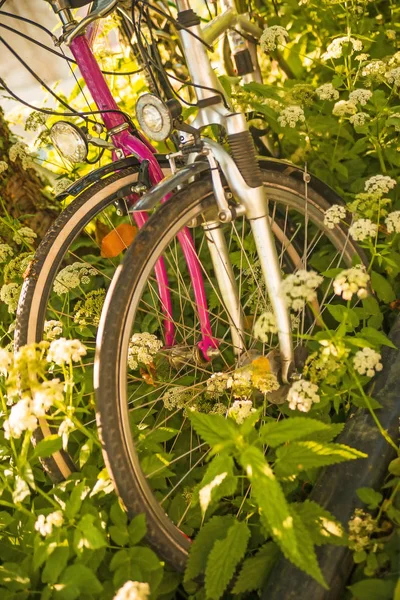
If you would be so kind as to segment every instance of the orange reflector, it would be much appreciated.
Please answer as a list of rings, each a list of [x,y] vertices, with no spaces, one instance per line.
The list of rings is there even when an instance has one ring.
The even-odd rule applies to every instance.
[[[137,229],[135,226],[128,224],[121,224],[115,228],[103,237],[101,244],[101,256],[107,258],[114,258],[123,252],[133,241],[137,233]]]
[[[253,372],[254,372],[260,375],[271,372],[270,362],[269,359],[263,356],[252,361]]]

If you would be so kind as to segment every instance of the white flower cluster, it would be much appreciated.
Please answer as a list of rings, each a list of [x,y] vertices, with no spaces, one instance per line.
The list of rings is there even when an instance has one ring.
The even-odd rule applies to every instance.
[[[363,241],[370,237],[374,237],[375,238],[378,232],[378,226],[369,219],[359,219],[354,223],[350,226],[349,231],[350,236],[356,241]]]
[[[19,298],[21,290],[21,286],[16,283],[9,283],[3,285],[0,290],[0,300],[7,304],[9,313],[12,314],[16,312]]]
[[[33,392],[32,399],[32,413],[38,418],[44,417],[49,408],[58,402],[62,402],[64,398],[63,392],[64,390],[64,383],[57,379],[53,379],[51,380],[45,381]]]
[[[152,364],[154,357],[158,353],[162,346],[162,342],[154,335],[147,332],[142,333],[136,333],[132,336],[129,344],[128,357],[128,364],[130,369],[134,370],[138,369],[139,364],[148,365]]]
[[[360,89],[353,90],[349,95],[349,101],[353,102],[353,103],[357,104],[357,103],[363,106],[365,106],[372,96],[372,92],[369,90],[360,88]]]
[[[52,533],[54,527],[58,528],[62,526],[64,522],[63,513],[59,510],[46,516],[44,515],[39,515],[37,520],[35,524],[35,530],[39,532],[43,537],[46,537]]]
[[[87,263],[76,262],[60,270],[55,279],[53,288],[55,293],[60,296],[69,292],[68,291],[78,287],[82,284],[86,284],[90,283],[90,276],[95,276],[98,272]]]
[[[8,169],[8,163],[4,161],[0,161],[0,174],[4,172]]]
[[[375,373],[380,371],[384,368],[381,362],[381,355],[373,349],[366,347],[356,353],[353,360],[353,364],[355,369],[359,374],[363,375],[367,375],[369,377],[373,377]]]
[[[392,84],[397,87],[400,87],[400,67],[396,67],[396,68],[390,70],[385,73],[385,78],[387,79],[388,83]]]
[[[387,229],[388,233],[400,233],[400,211],[395,211],[388,214],[385,220],[385,222]]]
[[[3,263],[9,260],[13,255],[13,251],[11,247],[7,244],[0,243],[0,263]]]
[[[335,116],[342,117],[355,114],[357,110],[356,104],[348,100],[349,101],[343,100],[336,102],[331,113]]]
[[[368,60],[370,55],[365,53],[362,53],[358,55],[353,59],[361,63],[362,62],[364,62]]]
[[[30,398],[24,398],[12,406],[9,417],[3,424],[6,439],[15,438],[20,438],[20,437],[24,431],[35,431],[37,424],[37,418],[32,411],[32,403]]]
[[[295,273],[289,275],[281,282],[281,295],[286,301],[288,307],[296,311],[302,310],[306,302],[311,302],[316,299],[316,288],[323,282],[323,277],[313,271],[300,270]]]
[[[163,402],[166,409],[171,411],[175,409],[175,408],[179,409],[184,407],[189,404],[193,397],[192,391],[188,388],[184,386],[175,386],[166,391],[161,398]]]
[[[22,142],[18,142],[9,148],[9,157],[12,162],[15,162],[19,157],[20,159],[24,170],[34,167],[34,163],[29,153],[28,147]]]
[[[49,320],[44,322],[44,337],[45,339],[50,341],[55,339],[62,335],[63,331],[62,327],[63,327],[61,322],[57,320]]]
[[[353,518],[348,522],[349,530],[349,545],[352,550],[359,552],[365,549],[368,545],[370,536],[374,531],[376,527],[376,522],[370,514],[361,509],[356,509]]]
[[[228,412],[228,416],[234,419],[238,424],[242,424],[251,414],[255,412],[252,401],[248,400],[235,400]]]
[[[0,348],[0,375],[7,376],[11,365],[13,356],[12,353],[3,348]]]
[[[298,380],[293,383],[289,390],[287,398],[289,408],[292,410],[298,410],[302,412],[309,412],[312,407],[312,405],[320,402],[320,397],[318,393],[318,386],[306,380]]]
[[[333,87],[332,83],[327,83],[320,86],[316,89],[316,92],[318,96],[321,100],[326,100],[330,101],[333,100],[337,100],[339,97],[339,92]]]
[[[228,379],[229,378],[228,374],[220,372],[212,374],[210,378],[206,382],[206,395],[210,398],[217,398],[221,396],[226,392]]]
[[[24,226],[15,232],[13,236],[13,240],[19,245],[25,244],[32,245],[37,237],[37,235],[30,227]]]
[[[349,122],[355,127],[360,127],[364,126],[367,121],[369,120],[369,116],[367,113],[363,112],[359,112],[355,114],[351,116],[350,115]]]
[[[231,390],[233,397],[238,398],[246,398],[250,396],[253,391],[253,387],[251,379],[251,369],[242,369],[237,371],[236,371],[228,378],[227,385],[227,389]]]
[[[343,52],[343,46],[348,44],[350,51],[351,56],[354,52],[354,51],[358,52],[362,50],[363,46],[361,41],[353,37],[345,36],[334,39],[330,44],[329,44],[325,53],[321,56],[322,60],[337,59],[341,57]]]
[[[367,79],[367,85],[372,81],[376,80],[377,81],[381,81],[385,75],[387,69],[387,65],[381,60],[376,60],[367,64],[363,67],[361,72],[362,76]]]
[[[383,194],[388,192],[395,187],[396,181],[392,178],[388,176],[382,175],[377,175],[368,179],[365,183],[365,191],[371,193],[375,193],[383,195]]]
[[[86,347],[77,339],[69,340],[65,338],[60,338],[52,341],[49,348],[47,356],[47,361],[52,362],[59,366],[62,366],[67,363],[80,361],[82,356],[86,355],[87,351]]]
[[[341,220],[346,218],[346,207],[339,205],[333,205],[325,211],[324,220],[324,225],[330,229],[334,229],[335,225],[339,224]]]
[[[135,581],[127,581],[118,591],[112,600],[147,600],[150,595],[150,588],[148,583],[144,583]]]
[[[335,277],[333,284],[335,294],[342,296],[344,300],[351,300],[352,296],[355,294],[361,299],[368,297],[368,289],[367,289],[370,278],[369,274],[365,271],[364,267],[358,265],[354,267],[344,270]]]
[[[255,337],[264,343],[268,343],[271,334],[277,333],[278,329],[277,328],[276,321],[274,313],[270,311],[266,311],[261,314],[256,321],[253,328],[253,333]]]
[[[281,111],[278,118],[278,122],[282,128],[287,126],[291,128],[295,127],[297,123],[305,123],[305,117],[303,109],[299,106],[288,106]]]
[[[288,42],[289,36],[287,31],[284,27],[278,26],[272,26],[266,28],[263,32],[260,38],[260,46],[262,50],[266,52],[270,52],[276,49],[278,45],[284,45]]]
[[[84,300],[80,300],[75,304],[74,322],[81,326],[86,326],[91,325],[95,327],[99,325],[102,310],[105,299],[106,291],[103,289],[98,289],[89,292],[86,296]]]

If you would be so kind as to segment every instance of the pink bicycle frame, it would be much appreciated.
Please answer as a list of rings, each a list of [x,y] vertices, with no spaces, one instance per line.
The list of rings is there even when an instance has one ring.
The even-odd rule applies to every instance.
[[[121,149],[125,156],[133,155],[137,157],[139,161],[149,160],[149,177],[152,185],[159,183],[163,178],[163,173],[154,154],[155,150],[149,142],[138,132],[137,137],[127,129],[115,133],[111,131],[126,122],[115,101],[90,47],[90,32],[88,36],[80,35],[74,38],[70,44],[70,48],[79,68],[83,78],[101,114],[105,126],[111,133],[112,141],[115,147]],[[218,342],[212,335],[208,309],[201,268],[189,230],[186,228],[177,235],[187,263],[193,287],[194,295],[198,313],[202,337],[199,347],[205,359],[209,361],[208,349],[218,347]],[[164,317],[164,324],[165,342],[168,347],[174,345],[175,333],[172,315],[172,304],[165,264],[162,258],[155,265],[155,271]],[[145,212],[134,212],[134,217],[138,227],[142,227],[149,217]],[[137,201],[137,196],[132,194],[131,198],[132,202]]]

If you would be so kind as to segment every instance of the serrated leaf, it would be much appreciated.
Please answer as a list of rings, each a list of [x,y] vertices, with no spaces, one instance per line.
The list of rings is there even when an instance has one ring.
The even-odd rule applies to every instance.
[[[352,328],[356,328],[359,324],[359,318],[357,314],[354,310],[348,308],[342,305],[338,305],[328,304],[326,307],[335,320],[339,323],[348,322]]]
[[[55,548],[47,560],[46,564],[41,577],[43,583],[55,584],[67,564],[69,556],[69,550],[68,543],[69,542],[65,541],[65,545],[60,545]]]
[[[200,530],[190,548],[189,555],[184,577],[185,582],[195,579],[199,574],[205,571],[208,556],[215,542],[225,536],[228,529],[234,521],[234,517],[228,515],[226,516],[216,516],[210,519]]]
[[[38,442],[35,448],[32,458],[45,458],[50,456],[62,448],[62,438],[58,434],[54,434],[47,437]]]
[[[74,487],[66,504],[65,512],[65,516],[70,519],[74,518],[80,509],[81,505],[89,490],[89,489],[86,485],[85,481],[81,481]]]
[[[249,558],[244,561],[242,568],[235,583],[233,590],[232,589],[233,594],[240,594],[255,590],[260,590],[262,589],[275,562],[279,555],[279,547],[273,542],[269,542],[259,549],[255,556]]]
[[[238,437],[238,427],[233,420],[224,418],[222,415],[206,414],[195,411],[188,411],[188,416],[197,434],[208,444],[212,447],[215,452],[218,452],[227,447],[234,446]]]
[[[153,430],[146,436],[145,441],[158,442],[164,442],[169,440],[178,434],[178,430],[168,427],[159,427]]]
[[[78,597],[89,590],[91,594],[98,594],[103,591],[103,587],[91,569],[84,565],[78,563],[67,567],[59,580],[60,588],[55,595],[55,598],[65,600]]]
[[[342,430],[344,426],[343,424],[326,424],[315,419],[298,417],[291,417],[291,418],[275,422],[270,422],[264,425],[260,430],[260,437],[262,441],[268,444],[272,447],[276,447],[282,444],[296,440],[304,439],[318,441],[329,441],[336,437]]]
[[[360,458],[367,458],[366,454],[345,445],[330,443],[320,443],[312,441],[305,441],[303,442],[293,442],[286,446],[281,446],[277,451],[277,459],[275,465],[277,475],[284,477],[300,473],[304,470],[326,466]]]
[[[397,457],[390,462],[388,467],[388,471],[392,474],[396,476],[400,476],[400,457]]]
[[[377,492],[372,488],[366,487],[361,487],[356,490],[357,495],[363,503],[367,505],[369,509],[373,509],[377,508],[382,501],[383,497],[381,493]]]
[[[258,505],[261,520],[266,528],[270,531],[274,539],[286,557],[297,566],[311,576],[326,588],[326,583],[318,564],[312,541],[306,529],[298,517],[295,523],[281,486],[274,475],[261,450],[254,447],[249,447],[242,454],[240,461],[252,485],[252,497]]]
[[[365,327],[360,332],[361,336],[367,339],[367,340],[375,345],[379,345],[379,346],[383,345],[395,348],[397,347],[391,341],[383,332],[379,331],[372,327]]]
[[[147,532],[146,518],[145,514],[139,514],[131,521],[128,527],[129,539],[130,545],[133,546],[140,542],[143,539]]]
[[[95,550],[106,546],[107,544],[104,533],[95,525],[96,516],[90,514],[86,514],[78,521],[74,535],[74,546],[76,550],[81,551],[85,548],[92,550]]]
[[[211,461],[203,478],[200,484],[195,488],[192,501],[194,505],[200,500],[201,509],[204,515],[211,502],[216,502],[225,496],[229,496],[235,493],[237,485],[237,478],[233,476],[233,467],[234,463],[231,457],[222,455],[218,455]]]
[[[209,555],[205,575],[205,581],[206,597],[211,600],[219,600],[223,595],[234,574],[237,565],[241,561],[245,554],[250,535],[250,531],[245,522],[235,521],[228,530],[225,538],[216,541]]]
[[[305,500],[303,503],[291,504],[291,510],[296,512],[310,535],[315,545],[322,545],[328,543],[341,546],[346,545],[347,541],[347,536],[342,526],[332,514],[315,502],[310,500]]]
[[[111,525],[108,530],[111,538],[113,542],[120,546],[124,546],[128,543],[129,539],[129,535],[126,526],[119,526]]]
[[[392,302],[396,297],[392,287],[387,279],[387,278],[378,273],[372,270],[371,275],[371,283],[375,293],[379,299],[386,303]]]
[[[124,527],[127,523],[128,518],[126,513],[122,508],[119,501],[118,500],[112,504],[110,511],[110,518],[114,525],[120,526]]]

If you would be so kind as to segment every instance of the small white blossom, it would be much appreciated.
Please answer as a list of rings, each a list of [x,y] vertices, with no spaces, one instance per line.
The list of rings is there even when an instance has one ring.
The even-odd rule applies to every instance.
[[[184,386],[175,386],[166,391],[161,398],[164,404],[164,407],[168,410],[170,410],[182,408],[189,404],[193,397],[193,392],[188,388]]]
[[[49,340],[53,340],[57,338],[61,335],[63,331],[61,322],[57,320],[48,320],[50,321],[45,321],[44,328],[44,335],[45,339]]]
[[[375,193],[383,195],[383,194],[388,192],[395,187],[396,181],[392,178],[388,176],[382,175],[377,175],[368,179],[365,183],[365,191],[371,193]]]
[[[136,333],[132,336],[129,344],[128,357],[128,364],[130,369],[134,370],[138,369],[139,364],[147,365],[151,365],[156,354],[158,353],[162,346],[162,342],[154,335],[147,332],[142,333]]]
[[[24,243],[28,245],[32,245],[37,237],[37,234],[29,227],[25,226],[14,232],[13,239],[18,245],[22,245]]]
[[[11,365],[13,356],[12,353],[3,348],[0,348],[0,375],[7,376]]]
[[[287,126],[291,128],[295,127],[297,123],[305,123],[305,117],[303,109],[299,106],[288,106],[281,111],[278,118],[278,122],[282,128]]]
[[[31,402],[28,398],[24,398],[12,406],[9,417],[3,424],[6,438],[19,438],[25,430],[32,431],[37,428],[37,418],[32,412],[32,406]]]
[[[385,63],[381,60],[377,60],[367,64],[363,67],[361,72],[363,77],[367,78],[369,80],[375,80],[379,81],[382,80],[386,72],[387,67]],[[369,84],[368,80],[366,83]]]
[[[44,537],[46,537],[52,533],[54,527],[58,528],[62,526],[64,522],[63,513],[59,510],[49,514],[47,517],[44,515],[39,515],[39,516],[35,524],[35,529]]]
[[[263,32],[261,36],[259,41],[261,49],[266,52],[270,52],[276,49],[278,45],[286,45],[289,38],[288,32],[284,27],[278,26],[272,26],[266,28]]]
[[[400,211],[396,211],[389,213],[385,220],[385,222],[387,229],[388,233],[400,233]]]
[[[253,333],[256,338],[265,343],[269,341],[271,333],[277,333],[278,330],[274,313],[270,311],[266,311],[261,314],[254,324]]]
[[[228,376],[226,373],[218,372],[212,374],[210,378],[206,382],[206,395],[211,398],[217,398],[221,396],[225,393],[227,389]]]
[[[369,58],[369,54],[363,53],[360,54],[354,57],[354,60],[361,62],[364,62],[368,60]]]
[[[0,174],[4,172],[8,169],[8,163],[4,161],[0,161]]]
[[[376,237],[378,230],[378,226],[369,219],[360,219],[353,223],[349,229],[349,233],[352,238],[356,241],[363,241],[370,237]]]
[[[252,401],[248,400],[235,400],[232,406],[228,411],[228,416],[234,419],[238,424],[242,424],[251,414],[255,412]]]
[[[336,225],[340,223],[340,221],[346,218],[346,207],[339,205],[334,205],[325,211],[324,220],[324,225],[330,229],[334,229]]]
[[[344,36],[335,39],[329,44],[325,53],[321,56],[322,60],[337,59],[341,57],[343,52],[343,46],[348,44],[350,56],[354,53],[354,51],[358,52],[362,50],[363,46],[361,41],[353,37]]]
[[[327,83],[320,86],[316,89],[316,92],[318,96],[321,100],[338,100],[339,96],[339,92],[335,89],[331,83]]]
[[[302,310],[306,302],[311,302],[316,299],[316,288],[323,282],[323,277],[312,271],[300,270],[295,273],[289,275],[281,282],[281,295],[286,301],[288,307],[296,311]]]
[[[60,296],[69,292],[68,291],[79,287],[81,283],[86,284],[90,282],[89,276],[95,276],[97,272],[89,263],[76,262],[60,270],[56,277],[53,288],[55,293]]]
[[[150,588],[148,583],[135,582],[131,581],[127,581],[118,591],[112,600],[147,600],[150,595]]]
[[[62,439],[62,443],[64,451],[65,450],[67,449],[69,434],[73,431],[74,431],[76,427],[72,420],[68,417],[66,417],[61,423],[58,430],[58,434]]]
[[[349,95],[349,100],[354,103],[357,104],[357,103],[363,106],[366,105],[372,96],[372,92],[369,90],[360,88],[360,89],[353,90]]]
[[[13,255],[13,251],[11,247],[7,244],[0,244],[0,263],[3,263],[9,260]]]
[[[359,112],[355,114],[351,116],[350,115],[349,122],[355,127],[361,127],[365,125],[365,124],[369,119],[370,118],[368,114],[364,112]]]
[[[344,300],[350,300],[355,293],[360,299],[366,298],[368,294],[368,289],[367,289],[370,278],[369,274],[365,270],[362,266],[357,266],[344,270],[335,277],[333,284],[335,294],[342,296]]]
[[[350,101],[342,100],[337,102],[336,102],[331,113],[335,116],[341,117],[344,116],[348,116],[356,113],[357,109],[356,104]]]
[[[65,384],[58,379],[54,379],[42,382],[40,386],[33,391],[31,408],[34,415],[39,418],[44,417],[48,409],[56,403],[58,402],[62,402],[64,398],[63,392]]]
[[[12,162],[15,162],[18,158],[21,160],[23,169],[25,170],[29,168],[34,168],[34,163],[31,156],[30,156],[28,147],[22,142],[18,142],[9,148],[9,157]]]
[[[51,342],[47,356],[47,362],[54,362],[57,366],[62,366],[66,363],[80,361],[81,357],[87,354],[86,347],[78,340],[68,340],[65,338],[59,338]]]
[[[320,397],[318,393],[318,386],[306,380],[299,380],[294,382],[289,390],[287,399],[289,408],[292,410],[298,410],[302,412],[309,412],[313,404],[320,402]]]
[[[355,369],[359,374],[363,375],[367,375],[369,377],[373,377],[375,373],[380,371],[384,368],[381,362],[381,354],[370,348],[366,347],[356,353],[353,360],[353,364]]]
[[[400,85],[400,67],[399,67],[392,69],[385,73],[385,77],[390,84],[394,84],[394,86],[399,87]]]
[[[252,374],[250,369],[243,369],[234,372],[227,380],[227,388],[231,390],[233,397],[238,398],[245,398],[250,397],[253,391],[253,387],[251,379]]]
[[[352,518],[348,523],[349,529],[349,545],[352,550],[359,552],[365,549],[369,544],[371,534],[373,533],[376,527],[376,522],[370,514],[361,509],[356,509]]]
[[[3,285],[0,290],[0,300],[7,304],[9,313],[12,314],[16,312],[19,298],[21,290],[21,286],[16,283],[9,283]]]

